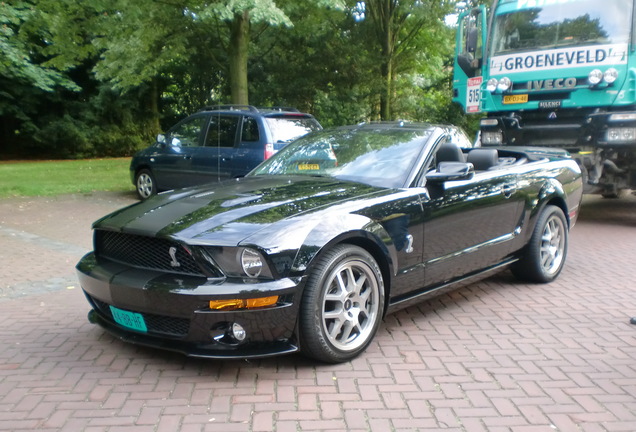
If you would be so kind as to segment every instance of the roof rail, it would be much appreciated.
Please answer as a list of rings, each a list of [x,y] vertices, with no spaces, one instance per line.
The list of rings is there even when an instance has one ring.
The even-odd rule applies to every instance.
[[[220,105],[206,106],[199,111],[220,110],[233,110],[242,111],[259,112],[258,108],[251,105],[226,104],[224,105]]]

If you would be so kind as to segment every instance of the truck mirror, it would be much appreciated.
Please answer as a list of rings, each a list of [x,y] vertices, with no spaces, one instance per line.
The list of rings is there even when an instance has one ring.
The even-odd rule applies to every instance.
[[[473,54],[477,51],[478,38],[478,28],[472,24],[467,33],[466,38],[466,52]]]

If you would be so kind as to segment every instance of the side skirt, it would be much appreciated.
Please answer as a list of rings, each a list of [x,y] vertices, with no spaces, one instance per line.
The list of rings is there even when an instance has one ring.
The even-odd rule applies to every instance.
[[[450,291],[458,289],[484,279],[502,271],[518,260],[515,256],[497,265],[442,284],[435,287],[417,291],[415,293],[403,296],[392,300],[387,309],[386,315],[424,301],[444,294]]]

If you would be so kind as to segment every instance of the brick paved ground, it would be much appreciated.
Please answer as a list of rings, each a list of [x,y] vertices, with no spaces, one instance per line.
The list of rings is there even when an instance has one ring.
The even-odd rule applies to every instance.
[[[334,366],[316,365],[299,356],[251,361],[221,361],[199,360],[121,343],[86,321],[88,307],[77,284],[72,266],[90,246],[90,222],[107,212],[133,201],[131,196],[102,194],[41,199],[11,199],[0,202],[0,431],[317,431],[418,431],[509,432],[580,431],[636,431],[636,327],[628,323],[636,311],[633,276],[636,240],[636,196],[614,201],[586,196],[582,218],[572,233],[567,268],[553,285],[520,285],[506,273],[387,317],[369,351],[350,363]]]

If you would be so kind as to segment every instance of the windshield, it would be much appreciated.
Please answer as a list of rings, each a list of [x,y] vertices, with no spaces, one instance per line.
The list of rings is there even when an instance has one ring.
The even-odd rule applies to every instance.
[[[360,182],[374,186],[389,187],[402,187],[422,152],[428,138],[431,134],[431,129],[404,130],[391,128],[365,129],[340,129],[318,132],[302,137],[289,145],[255,169],[250,175],[300,175],[333,177],[339,179]]]
[[[272,139],[274,143],[289,142],[308,133],[315,131],[322,129],[321,128],[317,121],[312,117],[300,116],[283,116],[279,117],[266,117],[265,119],[273,135]]]
[[[632,2],[623,0],[572,0],[556,2],[535,2],[543,5],[539,7],[523,7],[523,1],[519,1],[516,10],[499,14],[495,18],[491,49],[494,56],[527,51],[555,48],[571,47],[600,44],[625,44],[629,43]]]

